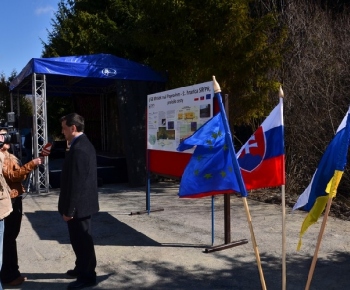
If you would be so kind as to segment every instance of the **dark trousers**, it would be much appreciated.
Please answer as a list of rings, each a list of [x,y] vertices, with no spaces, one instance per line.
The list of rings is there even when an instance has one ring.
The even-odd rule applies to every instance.
[[[91,233],[91,216],[83,218],[78,219],[74,218],[67,222],[70,239],[71,244],[76,256],[75,268],[78,274],[77,280],[84,281],[96,281],[96,274],[95,270],[96,266],[96,257],[95,252],[94,245]]]
[[[21,275],[19,271],[17,250],[17,246],[16,239],[20,231],[21,224],[23,212],[22,201],[22,197],[17,197],[12,200],[13,211],[4,219],[5,231],[4,229],[3,248],[3,261],[1,271],[1,279],[2,283],[8,283],[14,280]]]

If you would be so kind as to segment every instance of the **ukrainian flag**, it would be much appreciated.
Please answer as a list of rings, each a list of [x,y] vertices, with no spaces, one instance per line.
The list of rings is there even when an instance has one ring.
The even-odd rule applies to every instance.
[[[326,206],[328,199],[333,199],[336,195],[338,186],[346,166],[350,135],[350,120],[349,116],[350,112],[350,108],[342,121],[337,131],[335,136],[327,148],[317,168],[309,185],[299,197],[292,210],[303,207],[307,211],[309,212],[304,221],[301,228],[297,250],[299,250],[301,246],[301,238],[308,228],[308,227],[316,222],[323,212]]]

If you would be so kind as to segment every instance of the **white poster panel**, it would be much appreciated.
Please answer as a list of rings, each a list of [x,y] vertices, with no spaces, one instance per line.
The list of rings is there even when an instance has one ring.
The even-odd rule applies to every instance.
[[[148,104],[147,148],[156,150],[175,151],[181,141],[185,138],[191,135],[213,116],[213,99],[214,93],[212,81],[203,83],[148,95]]]

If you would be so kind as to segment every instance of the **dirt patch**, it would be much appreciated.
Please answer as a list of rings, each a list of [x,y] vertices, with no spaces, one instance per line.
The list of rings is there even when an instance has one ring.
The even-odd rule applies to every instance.
[[[265,189],[252,190],[248,192],[248,199],[250,199],[270,204],[282,205],[281,192],[281,188],[267,188]],[[333,200],[329,216],[338,218],[346,221],[350,221],[350,200],[346,197],[338,193],[336,197]],[[285,194],[285,203],[287,208],[293,208],[299,196],[295,194]],[[180,181],[164,178],[158,177],[156,181],[163,181],[173,183],[179,185]]]
[[[248,192],[248,198],[254,200],[266,203],[281,205],[282,204],[281,193],[281,189],[265,189],[260,190],[256,190]],[[344,220],[350,221],[350,202],[347,198],[343,196],[338,194],[333,200],[330,212],[330,216],[338,218]],[[286,207],[292,208],[295,204],[298,198],[298,195],[285,195],[285,201]]]

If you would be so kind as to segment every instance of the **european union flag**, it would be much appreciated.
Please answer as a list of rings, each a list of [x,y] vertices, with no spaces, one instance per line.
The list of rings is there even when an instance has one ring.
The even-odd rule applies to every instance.
[[[180,197],[194,198],[219,194],[239,192],[242,196],[246,196],[246,192],[240,192],[239,185],[237,177],[234,169],[233,162],[237,162],[236,156],[231,156],[230,151],[226,142],[226,136],[221,113],[219,113],[201,127],[192,135],[180,143],[177,150],[182,151],[189,149],[196,145],[195,150],[183,174],[180,185],[179,192]]]

